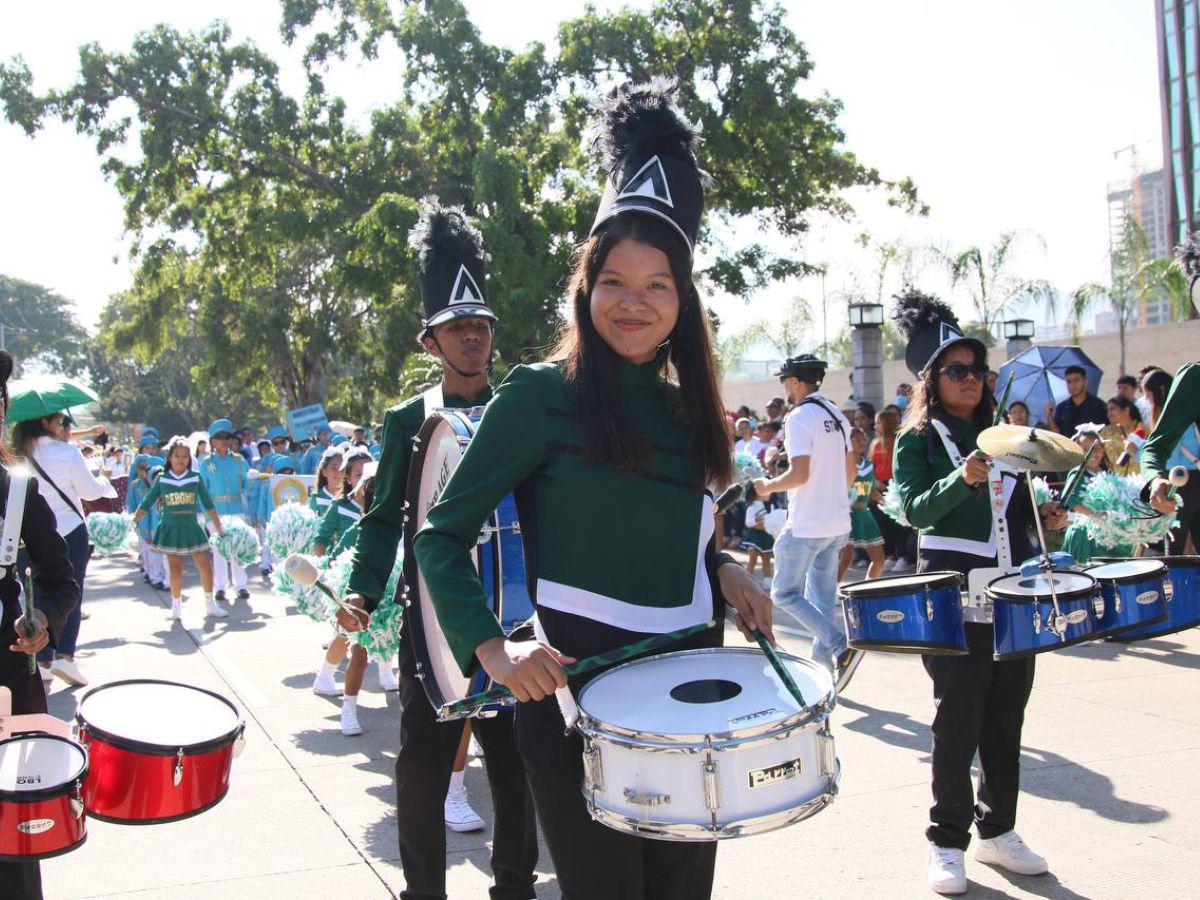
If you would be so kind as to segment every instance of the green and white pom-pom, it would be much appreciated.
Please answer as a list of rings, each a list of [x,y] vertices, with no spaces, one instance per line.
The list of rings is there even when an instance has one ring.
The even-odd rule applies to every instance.
[[[904,512],[896,482],[892,480],[883,494],[883,501],[878,508],[900,525],[907,528],[912,526]]]
[[[733,454],[733,461],[735,472],[735,480],[742,483],[766,476],[766,472],[759,460],[751,454],[741,451]]]
[[[290,554],[308,552],[319,530],[320,519],[317,513],[298,503],[286,503],[273,510],[265,530],[266,543],[274,555],[280,559],[286,559]]]
[[[386,585],[384,594],[382,600],[387,601],[394,599],[401,600],[395,596],[402,583],[404,562],[404,548],[402,542],[397,547],[396,555],[393,567]]]
[[[126,548],[132,527],[132,516],[127,513],[111,513],[95,512],[87,515],[86,522],[90,542],[103,554],[112,554],[120,552]]]
[[[366,650],[369,660],[378,663],[388,663],[394,661],[398,654],[403,616],[403,606],[393,598],[384,598],[371,614],[367,628],[352,634],[353,639]]]
[[[274,592],[282,596],[295,598],[300,590],[306,590],[296,583],[285,571],[283,565],[277,565],[272,569],[271,576],[272,587]]]
[[[350,547],[342,551],[336,558],[325,557],[326,561],[321,573],[321,580],[331,588],[339,596],[344,596],[348,591],[351,572],[353,566],[354,548]]]
[[[222,521],[222,534],[214,539],[213,544],[218,553],[235,566],[244,568],[258,561],[261,557],[261,546],[257,533],[238,517],[224,517]]]
[[[1044,478],[1038,477],[1033,477],[1032,480],[1036,502],[1039,508],[1043,505],[1056,499],[1055,493]]]
[[[1144,546],[1163,540],[1178,522],[1177,515],[1167,516],[1153,514],[1147,511],[1147,507],[1139,502],[1143,479],[1139,475],[1121,476],[1110,473],[1097,473],[1081,492],[1079,501],[1095,514],[1083,520],[1089,537],[1095,542],[1105,546],[1127,545]]]

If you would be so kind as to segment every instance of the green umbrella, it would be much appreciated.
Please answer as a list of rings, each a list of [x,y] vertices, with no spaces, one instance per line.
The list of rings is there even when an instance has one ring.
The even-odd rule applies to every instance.
[[[99,401],[98,396],[91,390],[62,377],[36,376],[14,381],[10,387],[10,400],[6,419],[12,424],[48,416],[71,407]]]

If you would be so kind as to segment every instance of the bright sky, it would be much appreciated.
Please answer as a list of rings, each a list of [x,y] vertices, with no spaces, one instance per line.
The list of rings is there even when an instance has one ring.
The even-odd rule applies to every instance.
[[[865,228],[883,239],[957,246],[990,242],[1006,228],[1030,229],[1044,237],[1048,252],[1030,251],[1019,260],[1024,275],[1047,278],[1064,292],[1107,272],[1107,183],[1130,171],[1131,155],[1113,153],[1134,144],[1144,168],[1162,165],[1154,17],[1149,0],[1013,0],[1000,4],[950,0],[829,2],[825,0],[787,0],[791,23],[814,59],[813,87],[843,100],[847,147],[887,177],[913,176],[932,214],[920,221],[886,210],[878,199],[853,197],[860,218],[851,226],[818,225],[809,248],[813,261],[830,263],[829,293],[852,292],[867,281],[868,264],[850,238]],[[92,325],[109,295],[126,287],[130,277],[119,197],[103,178],[91,143],[63,125],[50,124],[34,141],[0,119],[0,273],[50,286],[77,303],[82,320]],[[189,30],[224,17],[236,32],[283,56],[274,2],[236,0],[124,0],[120,3],[44,2],[8,7],[0,34],[0,59],[21,53],[32,68],[39,88],[66,85],[77,69],[77,46],[90,41],[124,49],[135,33],[161,21]],[[584,8],[579,0],[523,1],[516,16],[512,4],[470,0],[466,3],[486,39],[515,47],[536,39],[551,41],[558,22]],[[777,285],[746,305],[730,298],[713,298],[718,311],[732,328],[770,313],[794,293],[810,297],[819,311],[819,283]],[[346,67],[327,81],[358,111],[388,101],[390,80],[377,68]],[[948,291],[939,273],[928,268],[921,279],[932,290]],[[828,325],[831,338],[842,325],[840,310]]]

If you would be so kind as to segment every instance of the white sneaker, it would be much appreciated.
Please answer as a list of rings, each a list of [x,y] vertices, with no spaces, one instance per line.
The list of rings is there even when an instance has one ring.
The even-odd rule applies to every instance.
[[[182,599],[173,599],[171,609],[171,619],[178,621],[182,619]]]
[[[224,618],[228,616],[228,612],[226,610],[219,606],[217,602],[214,600],[206,602],[206,616],[216,618]]]
[[[38,667],[40,676],[44,686],[48,687],[53,682],[54,676],[50,665],[43,665],[39,663]]]
[[[1001,867],[1016,874],[1029,875],[1039,875],[1048,872],[1047,861],[1029,848],[1014,830],[990,839],[980,839],[974,858],[980,862]]]
[[[452,790],[447,793],[444,804],[444,816],[446,828],[459,833],[478,831],[484,828],[483,820],[475,812],[469,804],[465,789],[456,792]]]
[[[399,685],[397,677],[390,665],[385,664],[377,666],[379,685],[380,689],[384,691],[399,691]]]
[[[360,735],[364,732],[357,718],[357,711],[356,706],[342,706],[340,724],[342,734],[346,736],[355,736]]]
[[[322,696],[339,696],[342,692],[341,688],[337,685],[333,678],[324,679],[318,674],[314,680],[312,689],[315,694]]]
[[[50,672],[73,686],[79,687],[88,685],[88,681],[79,669],[73,660],[62,658],[57,658],[51,662]]]
[[[940,847],[930,842],[928,846],[928,861],[927,876],[930,888],[941,895],[953,895],[965,893],[967,889],[963,851],[956,848],[948,848]]]
[[[897,563],[897,558],[887,557],[881,570],[882,573],[887,573],[893,571]]]
[[[474,758],[483,758],[484,754],[483,749],[475,737],[473,732],[469,740],[468,755]]]

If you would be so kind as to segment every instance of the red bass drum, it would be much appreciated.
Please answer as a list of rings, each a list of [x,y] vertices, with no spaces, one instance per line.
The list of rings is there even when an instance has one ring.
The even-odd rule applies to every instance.
[[[91,769],[84,785],[84,801],[89,814],[100,820],[129,824],[154,824],[186,818],[211,808],[227,794],[232,761],[239,751],[244,724],[237,707],[219,694],[201,688],[159,680],[129,680],[107,684],[88,691],[81,700],[77,714],[80,740],[87,746]]]
[[[88,772],[87,756],[82,747],[67,738],[37,733],[20,735],[0,741],[0,860],[24,862],[53,857],[73,850],[86,841],[86,820],[81,791]]]

